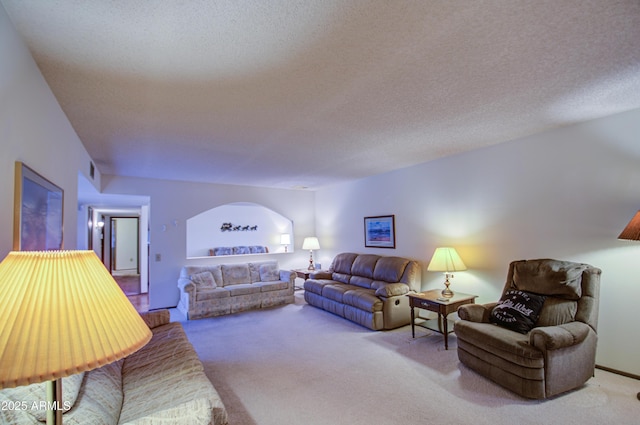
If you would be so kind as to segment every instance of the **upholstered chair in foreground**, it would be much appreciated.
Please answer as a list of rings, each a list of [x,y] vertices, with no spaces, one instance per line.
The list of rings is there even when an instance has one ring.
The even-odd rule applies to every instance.
[[[599,290],[601,270],[587,264],[547,259],[514,261],[510,264],[506,283],[499,302],[482,305],[476,304],[462,306],[458,311],[459,319],[454,328],[458,343],[458,357],[463,364],[496,383],[526,398],[543,399],[580,387],[594,374],[597,339],[597,329]]]

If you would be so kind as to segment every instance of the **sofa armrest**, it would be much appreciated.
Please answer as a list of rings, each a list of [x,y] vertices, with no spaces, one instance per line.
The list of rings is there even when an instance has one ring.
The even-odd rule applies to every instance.
[[[401,283],[385,283],[376,289],[375,295],[378,296],[388,298],[388,297],[405,295],[410,292],[410,288],[407,284]]]
[[[156,328],[156,327],[170,323],[170,312],[166,308],[161,310],[157,310],[143,313],[140,314],[141,317],[150,329]]]
[[[279,272],[280,280],[292,283],[293,284],[294,283],[296,278],[296,274],[294,271],[290,270],[286,270],[281,269]]]
[[[469,321],[473,322],[484,323],[489,323],[489,319],[492,309],[497,305],[497,301],[496,303],[480,304],[468,304],[458,307],[457,313],[460,319]]]
[[[196,286],[194,282],[189,279],[183,278],[179,278],[178,281],[178,288],[182,291],[191,294],[195,293],[196,289]]]
[[[332,279],[332,273],[328,271],[320,270],[322,271],[315,271],[310,273],[310,279]]]
[[[540,327],[534,328],[530,333],[529,337],[531,345],[541,350],[554,350],[575,345],[585,340],[591,328],[587,324],[580,322],[572,322],[556,326]]]

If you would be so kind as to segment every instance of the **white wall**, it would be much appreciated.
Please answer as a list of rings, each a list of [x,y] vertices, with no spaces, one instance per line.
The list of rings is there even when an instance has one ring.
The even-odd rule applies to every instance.
[[[251,187],[132,178],[106,175],[102,177],[104,193],[150,196],[150,244],[149,283],[150,308],[172,307],[177,305],[178,299],[177,281],[181,267],[188,264],[230,263],[276,259],[282,267],[293,268],[304,268],[308,262],[308,254],[300,249],[304,237],[315,234],[314,209],[314,193],[309,191],[271,189]],[[186,220],[214,207],[237,202],[250,202],[262,205],[292,220],[296,252],[275,254],[186,259]]]
[[[88,177],[90,158],[52,93],[25,45],[17,34],[2,5],[0,5],[0,206],[0,258],[4,258],[12,248],[13,237],[14,161],[21,161],[64,190],[64,248],[75,249],[77,242],[77,200],[78,170]],[[99,184],[100,176],[97,172],[94,184]]]
[[[325,264],[337,252],[348,251],[407,256],[423,263],[423,289],[441,288],[443,279],[440,273],[426,272],[426,266],[436,246],[455,246],[470,270],[456,274],[451,289],[479,295],[479,302],[496,301],[504,283],[509,262],[513,260],[547,257],[592,263],[603,270],[600,309],[598,364],[640,375],[640,339],[636,337],[637,320],[632,313],[640,296],[640,276],[635,267],[640,260],[640,242],[618,241],[617,236],[640,206],[640,109],[630,112],[427,163],[417,166],[321,190],[316,193],[318,238],[324,243],[319,259]],[[396,250],[364,248],[363,233],[363,216],[396,214]]]

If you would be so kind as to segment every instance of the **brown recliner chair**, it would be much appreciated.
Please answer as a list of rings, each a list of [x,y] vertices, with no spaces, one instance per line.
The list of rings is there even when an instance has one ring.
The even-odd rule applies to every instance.
[[[510,264],[507,279],[500,302],[482,305],[472,304],[459,307],[458,314],[460,318],[454,329],[458,343],[458,357],[463,364],[500,385],[526,398],[543,399],[580,387],[594,374],[597,339],[597,329],[599,290],[601,270],[587,264],[547,259],[514,261]],[[536,302],[542,307],[536,312]]]

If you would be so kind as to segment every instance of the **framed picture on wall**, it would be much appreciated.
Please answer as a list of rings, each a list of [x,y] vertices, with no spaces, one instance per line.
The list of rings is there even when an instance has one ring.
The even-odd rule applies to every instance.
[[[388,215],[384,216],[364,217],[364,224],[365,247],[390,248],[395,248],[395,215]]]
[[[63,243],[63,190],[49,181],[21,162],[17,161],[15,165],[14,221],[14,240],[13,249],[17,251],[52,250],[62,249]]]

